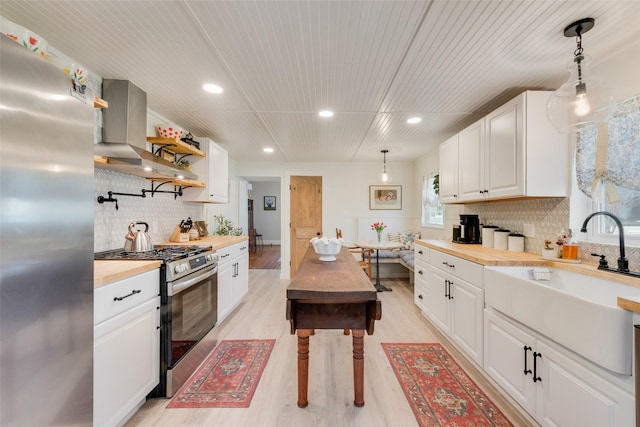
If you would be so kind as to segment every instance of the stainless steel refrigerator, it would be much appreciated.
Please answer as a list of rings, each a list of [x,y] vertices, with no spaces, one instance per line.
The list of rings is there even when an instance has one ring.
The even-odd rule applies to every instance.
[[[93,400],[93,220],[94,180],[93,163],[94,125],[93,96],[86,96],[86,104],[71,95],[73,86],[70,76],[0,33],[0,426],[87,426],[92,424]]]

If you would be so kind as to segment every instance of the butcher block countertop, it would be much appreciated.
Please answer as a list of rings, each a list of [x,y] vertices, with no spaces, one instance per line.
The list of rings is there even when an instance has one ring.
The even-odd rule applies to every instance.
[[[155,269],[160,267],[161,262],[156,260],[102,260],[100,261],[94,261],[94,288],[108,284],[138,274]],[[163,242],[157,244],[159,245],[191,245],[212,246],[213,250],[218,249],[248,240],[248,236],[208,236],[199,240],[179,243],[180,242]]]
[[[439,240],[416,240],[415,244],[424,246],[480,264],[487,266],[521,266],[526,265],[537,266],[546,265],[544,260],[534,254],[522,252],[512,252],[483,247],[478,244],[462,244]]]
[[[169,241],[157,243],[159,245],[189,245],[208,246],[212,246],[212,249],[215,250],[235,244],[244,241],[248,241],[248,236],[225,236],[213,235],[204,237],[198,240],[194,240],[187,242],[171,242]]]
[[[415,244],[423,246],[443,252],[480,264],[487,266],[545,266],[562,269],[592,276],[632,286],[640,287],[640,279],[615,273],[599,270],[596,264],[559,262],[542,258],[536,254],[521,252],[513,252],[483,247],[477,244],[459,244],[441,240],[428,240],[416,240]]]
[[[94,288],[95,288],[139,274],[159,268],[162,262],[155,260],[108,260],[106,261],[94,261]]]

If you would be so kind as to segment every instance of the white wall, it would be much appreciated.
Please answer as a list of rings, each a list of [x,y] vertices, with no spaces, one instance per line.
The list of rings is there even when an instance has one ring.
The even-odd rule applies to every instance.
[[[606,80],[609,84],[611,88],[613,97],[616,102],[620,102],[640,94],[640,40],[636,39],[634,42],[630,43],[619,50],[612,52],[609,56],[601,58],[593,58],[594,64],[591,70],[600,77]]]

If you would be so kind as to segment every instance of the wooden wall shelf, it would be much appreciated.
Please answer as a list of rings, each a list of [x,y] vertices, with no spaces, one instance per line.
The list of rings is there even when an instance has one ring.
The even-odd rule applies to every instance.
[[[108,108],[108,103],[107,101],[96,96],[94,96],[94,108]]]
[[[162,146],[166,148],[166,149],[175,153],[193,155],[202,157],[206,156],[204,152],[182,141],[171,138],[155,137],[147,137],[147,141],[155,145]]]
[[[152,181],[157,182],[169,183],[170,185],[186,187],[193,187],[202,188],[206,187],[206,184],[198,181],[185,179],[166,179],[150,178],[146,178]]]

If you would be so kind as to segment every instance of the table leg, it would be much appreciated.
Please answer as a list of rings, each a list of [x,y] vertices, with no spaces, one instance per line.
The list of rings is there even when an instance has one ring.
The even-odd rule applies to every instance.
[[[376,249],[376,276],[375,283],[374,287],[375,287],[377,292],[388,291],[392,291],[392,289],[385,286],[381,284],[380,280],[379,265],[379,251],[380,250]]]
[[[307,407],[308,403],[308,375],[309,341],[309,336],[313,330],[307,329],[297,329],[298,343],[298,399],[297,403],[298,407],[303,408]]]
[[[353,350],[354,387],[354,405],[357,407],[361,407],[365,405],[364,398],[364,330],[352,330]]]

